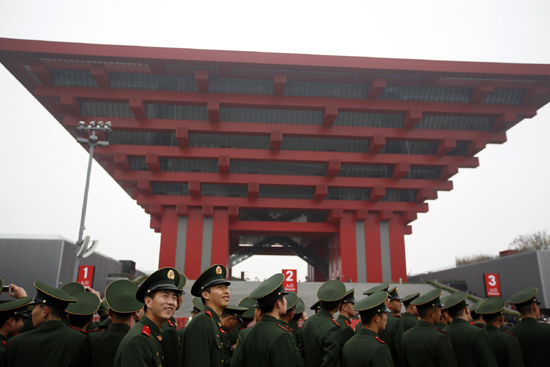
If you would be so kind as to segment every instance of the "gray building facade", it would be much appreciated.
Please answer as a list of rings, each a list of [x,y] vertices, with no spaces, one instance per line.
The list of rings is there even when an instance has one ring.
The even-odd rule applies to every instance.
[[[40,280],[58,288],[76,279],[72,279],[76,247],[74,243],[60,236],[25,236],[1,235],[0,240],[0,276],[6,284],[14,284],[24,287],[30,297],[35,295],[34,281]],[[95,265],[93,283],[93,288],[99,291],[102,295],[108,283],[114,279],[108,275],[123,273],[123,266],[127,272],[128,265],[99,253],[95,253],[81,260],[81,265]],[[1,294],[0,300],[7,300],[12,299],[5,294]]]
[[[541,303],[541,308],[550,309],[550,250],[539,250],[519,253],[445,270],[416,275],[409,277],[409,282],[424,282],[432,279],[445,284],[464,281],[469,292],[480,297],[486,297],[484,273],[499,273],[501,296],[506,300],[517,291],[529,287],[535,287],[539,289],[538,298]]]

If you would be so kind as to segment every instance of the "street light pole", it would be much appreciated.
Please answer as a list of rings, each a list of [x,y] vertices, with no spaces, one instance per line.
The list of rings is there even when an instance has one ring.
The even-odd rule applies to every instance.
[[[111,123],[110,121],[103,124],[103,121],[98,122],[96,126],[95,121],[90,122],[87,127],[83,121],[80,121],[77,128],[78,132],[92,132],[88,139],[78,137],[77,141],[84,144],[89,144],[90,148],[85,188],[78,237],[76,244],[75,263],[74,261],[73,275],[72,279],[76,282],[78,275],[78,269],[80,264],[80,260],[86,249],[83,249],[84,243],[83,237],[85,228],[84,226],[87,206],[89,187],[94,151],[96,145],[107,147],[109,145],[108,141],[100,141],[98,135],[97,137],[96,132],[104,132],[111,131]]]

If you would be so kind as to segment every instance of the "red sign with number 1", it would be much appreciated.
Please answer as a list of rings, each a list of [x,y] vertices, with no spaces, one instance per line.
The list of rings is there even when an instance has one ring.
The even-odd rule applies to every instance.
[[[288,291],[297,292],[297,270],[295,269],[283,269],[282,271],[285,277],[285,279],[283,283],[283,286],[287,292]]]
[[[86,265],[82,265],[78,267],[80,268],[79,269],[77,282],[82,284],[85,287],[92,287],[93,282],[94,270],[94,266]]]
[[[499,279],[499,275],[497,274],[491,274],[485,273],[487,274],[484,274],[485,279],[486,293],[487,297],[500,297],[501,295]]]

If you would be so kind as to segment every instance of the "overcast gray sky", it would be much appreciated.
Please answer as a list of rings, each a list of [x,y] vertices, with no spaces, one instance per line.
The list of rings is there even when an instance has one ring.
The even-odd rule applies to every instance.
[[[550,2],[545,0],[423,1],[279,1],[275,2],[241,1],[61,1],[0,0],[0,37],[89,43],[356,56],[445,60],[531,63],[550,63],[550,21]],[[462,170],[452,178],[455,190],[439,193],[438,200],[429,202],[430,211],[413,222],[413,235],[406,236],[407,268],[411,274],[454,265],[455,257],[479,253],[498,254],[518,235],[550,228],[548,183],[550,176],[550,109],[547,105],[533,118],[522,122],[508,132],[508,142],[502,145],[491,145],[479,154],[480,168]],[[4,68],[0,65],[0,233],[58,234],[73,240],[77,238],[87,161],[87,154],[57,122]],[[160,236],[149,229],[149,216],[95,163],[92,176],[86,234],[101,240],[98,251],[118,259],[133,259],[142,270],[157,268]],[[299,279],[304,277],[305,263],[295,257],[266,262],[265,258],[253,257],[235,271],[247,270],[249,276],[263,278],[283,268],[299,267]]]

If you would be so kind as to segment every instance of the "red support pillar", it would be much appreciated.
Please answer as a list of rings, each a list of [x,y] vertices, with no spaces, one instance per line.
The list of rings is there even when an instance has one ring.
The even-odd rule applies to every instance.
[[[176,213],[175,207],[167,207],[162,209],[161,226],[161,238],[159,258],[159,268],[166,267],[173,267],[175,264],[177,238],[178,222],[178,217]]]
[[[212,237],[212,245],[211,264],[222,264],[227,267],[229,254],[229,213],[227,208],[214,208],[213,216]]]
[[[345,282],[351,279],[351,282],[357,282],[357,259],[355,217],[355,213],[351,212],[345,211],[343,216],[339,223],[338,240],[338,246],[340,250],[340,260],[341,268],[340,276],[342,281]]]
[[[400,280],[407,281],[406,262],[405,246],[404,242],[405,228],[402,215],[394,215],[393,217],[389,222],[390,251],[391,253],[391,263],[392,281],[396,282]]]
[[[186,240],[185,263],[185,275],[190,279],[197,279],[201,272],[202,241],[203,231],[203,220],[202,207],[189,207],[187,217],[187,231]]]

